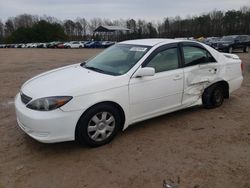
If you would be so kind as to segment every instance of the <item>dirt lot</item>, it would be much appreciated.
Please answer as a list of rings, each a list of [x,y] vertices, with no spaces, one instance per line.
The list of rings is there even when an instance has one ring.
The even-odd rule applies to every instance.
[[[81,147],[73,142],[54,144],[41,144],[30,138],[19,129],[16,122],[13,103],[13,99],[23,83],[32,76],[50,69],[82,61],[95,54],[101,50],[88,50],[84,49],[78,50],[16,49],[0,49],[0,162],[0,188],[15,187],[37,187],[41,188],[70,187],[100,187],[104,188],[116,187],[123,188],[134,187],[153,188],[162,187],[164,180],[171,182],[179,188],[250,188],[250,182],[250,54],[238,53],[244,63],[244,83],[241,89],[231,95],[230,100],[226,100],[223,106],[217,109],[208,110],[198,107],[177,112],[140,123],[131,127],[117,136],[113,142],[105,146],[93,149]]]

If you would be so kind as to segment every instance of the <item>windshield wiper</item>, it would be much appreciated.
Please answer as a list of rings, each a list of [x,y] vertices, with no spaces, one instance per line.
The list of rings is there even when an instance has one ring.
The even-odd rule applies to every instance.
[[[89,66],[84,65],[83,67],[87,69],[95,71],[101,73],[108,74],[106,71],[99,69],[95,67]]]
[[[85,61],[81,63],[80,66],[84,67],[86,65],[86,61]]]
[[[92,70],[96,72],[97,72],[101,73],[115,76],[119,75],[120,74],[116,74],[111,72],[105,71],[101,69],[95,67],[89,66],[86,65],[86,62],[84,62],[79,65],[87,69]]]

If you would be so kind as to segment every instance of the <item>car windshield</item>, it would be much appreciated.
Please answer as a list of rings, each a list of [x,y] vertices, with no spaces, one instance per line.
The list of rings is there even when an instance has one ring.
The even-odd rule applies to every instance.
[[[234,41],[236,37],[232,36],[226,36],[222,37],[221,41]]]
[[[84,66],[85,68],[93,70],[99,72],[112,75],[120,75],[124,74],[130,70],[147,52],[150,48],[149,46],[132,45],[126,44],[117,44],[107,49],[92,59],[86,62]]]

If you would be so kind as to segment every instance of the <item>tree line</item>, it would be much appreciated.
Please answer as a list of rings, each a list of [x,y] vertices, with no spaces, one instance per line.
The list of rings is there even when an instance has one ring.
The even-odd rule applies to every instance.
[[[101,25],[114,25],[126,27],[131,30],[128,32],[120,32],[119,37],[115,40],[122,40],[144,38],[153,38],[162,37],[166,38],[187,37],[200,37],[219,36],[235,34],[250,34],[250,7],[244,7],[239,10],[230,10],[225,12],[217,10],[197,16],[189,16],[183,19],[179,16],[172,18],[165,18],[160,21],[148,21],[141,19],[136,20],[134,19],[121,19],[115,20],[96,18],[88,20],[79,17],[74,20],[67,19],[63,21],[53,17],[45,16],[40,17],[34,15],[24,14],[9,18],[4,22],[0,20],[0,43],[17,43],[40,42],[75,40],[102,39],[102,36],[93,33],[96,28]]]

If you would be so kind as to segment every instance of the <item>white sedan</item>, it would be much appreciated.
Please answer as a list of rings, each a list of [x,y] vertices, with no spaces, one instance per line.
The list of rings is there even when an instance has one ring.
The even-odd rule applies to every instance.
[[[84,44],[82,42],[78,41],[70,41],[72,42],[64,43],[64,48],[83,48],[84,46]]]
[[[15,100],[15,104],[18,124],[29,136],[41,142],[48,143],[75,140],[82,144],[86,144],[93,147],[102,145],[111,141],[120,130],[124,130],[131,124],[164,114],[197,105],[203,105],[206,109],[221,106],[225,98],[229,98],[230,93],[239,88],[243,82],[242,71],[242,63],[238,56],[233,54],[223,54],[204,44],[183,40],[161,39],[145,39],[143,40],[134,40],[118,43],[102,52],[98,55],[84,63],[67,66],[41,74],[27,81],[22,87]]]

